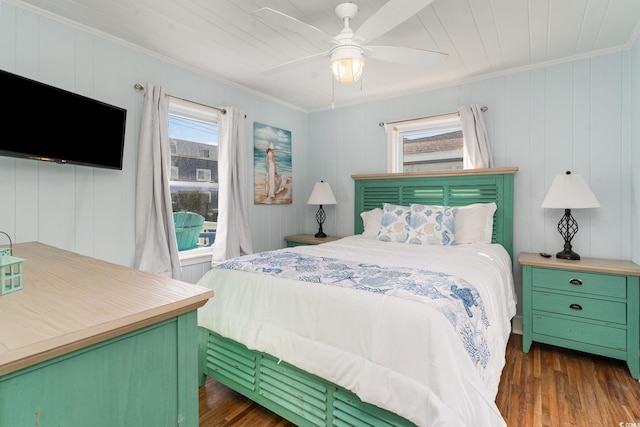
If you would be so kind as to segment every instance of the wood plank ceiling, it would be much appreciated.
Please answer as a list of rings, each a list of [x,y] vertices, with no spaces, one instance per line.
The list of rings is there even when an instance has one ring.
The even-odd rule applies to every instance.
[[[342,0],[87,0],[5,0],[11,3],[57,19],[80,24],[191,67],[207,75],[263,94],[305,111],[318,111],[330,108],[333,98],[336,106],[350,105],[458,83],[542,65],[629,49],[640,32],[640,0],[435,0],[411,18],[373,41],[375,45],[402,46],[444,52],[449,55],[445,63],[439,67],[427,68],[401,65],[368,59],[360,83],[333,86],[327,57],[291,71],[265,76],[260,72],[286,62],[328,50],[330,46],[326,41],[308,38],[284,28],[269,26],[251,13],[261,7],[270,7],[314,26],[333,36],[339,33],[344,25],[333,11]],[[355,31],[377,10],[385,4],[387,0],[356,0],[359,11],[350,24]]]

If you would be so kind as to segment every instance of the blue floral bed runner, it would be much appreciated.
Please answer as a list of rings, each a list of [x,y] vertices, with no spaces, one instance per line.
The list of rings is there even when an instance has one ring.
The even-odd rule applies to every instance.
[[[473,363],[482,370],[487,366],[490,354],[485,335],[490,325],[479,293],[473,285],[463,279],[447,274],[425,270],[400,267],[382,267],[378,265],[318,256],[313,256],[281,249],[253,254],[232,259],[213,267],[261,273],[313,283],[338,286],[415,300],[420,300],[434,307],[447,318],[457,333]]]

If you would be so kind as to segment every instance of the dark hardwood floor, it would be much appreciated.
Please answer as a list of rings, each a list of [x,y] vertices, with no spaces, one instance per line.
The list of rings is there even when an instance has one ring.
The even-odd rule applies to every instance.
[[[631,377],[626,362],[542,344],[534,343],[528,355],[521,351],[522,336],[513,334],[510,339],[507,350],[505,367],[503,371],[496,402],[509,427],[567,426],[610,427],[626,426],[635,424],[640,426],[640,383]]]
[[[625,362],[541,344],[533,343],[530,353],[524,354],[521,349],[522,337],[514,333],[509,340],[506,356],[506,365],[503,371],[496,402],[509,427],[567,427],[571,426],[590,427],[640,426],[640,382],[632,378]],[[199,391],[200,427],[232,426],[289,427],[295,426],[210,378]]]

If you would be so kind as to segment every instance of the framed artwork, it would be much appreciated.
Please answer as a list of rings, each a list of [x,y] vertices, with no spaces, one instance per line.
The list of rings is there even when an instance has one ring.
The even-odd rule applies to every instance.
[[[254,122],[253,134],[254,138],[254,204],[292,204],[292,168],[291,135],[290,131],[259,123]]]

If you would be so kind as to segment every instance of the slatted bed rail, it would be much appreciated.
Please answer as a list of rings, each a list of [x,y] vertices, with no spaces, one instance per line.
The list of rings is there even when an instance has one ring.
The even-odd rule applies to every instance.
[[[323,427],[327,426],[346,427],[416,427],[413,423],[397,415],[362,401],[353,393],[314,375],[308,373],[265,353],[249,350],[245,346],[206,329],[200,327],[200,386],[204,385],[207,375],[301,427]]]

